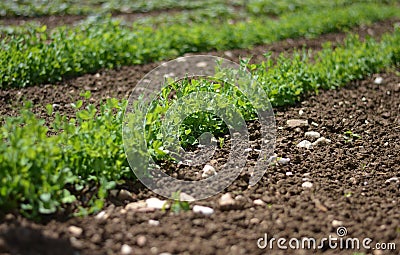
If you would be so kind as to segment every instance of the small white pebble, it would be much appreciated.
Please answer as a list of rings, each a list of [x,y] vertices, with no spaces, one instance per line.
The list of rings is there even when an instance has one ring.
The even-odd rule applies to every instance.
[[[72,225],[68,227],[68,232],[69,230],[70,234],[76,237],[80,236],[82,234],[83,230],[82,228],[75,226]]]
[[[138,246],[142,247],[146,244],[147,240],[146,236],[142,235],[139,235],[136,240],[136,241],[138,245]]]
[[[124,243],[121,247],[121,254],[126,255],[127,255],[131,254],[132,250],[132,249],[129,245],[125,244]]]
[[[343,222],[338,220],[333,220],[332,222],[332,226],[336,228],[342,226],[343,226]]]
[[[265,205],[265,202],[264,201],[260,199],[257,199],[253,201],[253,203],[254,205],[263,206]]]
[[[202,172],[202,178],[207,178],[211,176],[216,175],[217,173],[214,167],[208,164],[206,164],[203,169]]]
[[[160,222],[159,221],[150,219],[148,222],[149,225],[154,226],[159,226]]]
[[[201,67],[206,67],[207,66],[207,62],[199,62],[195,65],[198,67],[203,68]]]
[[[331,142],[331,140],[324,137],[322,137],[318,138],[315,142],[312,143],[313,146],[318,146],[327,144]]]
[[[299,111],[299,114],[300,116],[304,114],[304,112],[301,108]]]
[[[319,132],[313,131],[309,131],[305,133],[305,137],[309,139],[317,139],[321,137],[319,136],[321,136]]]
[[[296,147],[301,148],[311,149],[312,148],[312,144],[311,142],[307,140],[304,140],[302,141],[296,145]]]
[[[399,183],[399,178],[397,177],[393,177],[388,179],[384,182],[387,183],[393,182],[392,181],[397,183],[398,181]]]
[[[166,201],[165,200],[161,200],[157,198],[150,198],[146,200],[146,204],[148,208],[160,209],[164,208],[164,207],[166,203]]]
[[[200,213],[206,215],[211,215],[215,212],[214,211],[212,208],[204,206],[196,205],[193,208],[193,212],[196,213]]]
[[[290,171],[288,172],[286,172],[286,176],[292,176],[294,174]]]
[[[102,211],[98,213],[95,217],[96,219],[101,220],[105,220],[110,216],[104,211]]]
[[[282,165],[287,164],[290,162],[290,158],[279,158],[281,159],[277,160],[278,163]]]
[[[305,188],[312,188],[313,186],[313,184],[311,182],[307,181],[303,183],[302,182],[302,187]]]
[[[377,77],[376,79],[375,77],[374,83],[380,85],[378,84],[382,84],[383,80],[383,78],[381,77]]]

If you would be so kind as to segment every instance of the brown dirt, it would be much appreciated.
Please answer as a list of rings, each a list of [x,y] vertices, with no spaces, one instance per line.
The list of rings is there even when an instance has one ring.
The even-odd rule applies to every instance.
[[[373,84],[374,76],[362,81],[355,81],[339,91],[324,91],[320,95],[311,97],[294,107],[276,110],[278,131],[276,149],[278,156],[291,158],[289,165],[277,165],[270,167],[260,182],[253,187],[248,187],[248,176],[244,173],[225,191],[238,199],[235,206],[227,209],[219,206],[220,195],[190,205],[199,204],[215,208],[215,213],[208,217],[188,211],[177,215],[167,211],[141,212],[130,210],[124,212],[122,202],[109,204],[104,210],[110,215],[107,220],[99,220],[92,216],[38,224],[27,221],[19,216],[7,215],[0,225],[0,250],[6,254],[73,254],[73,250],[83,254],[119,254],[122,243],[132,246],[132,254],[159,254],[163,252],[174,254],[264,254],[270,251],[258,249],[256,241],[267,233],[269,237],[298,238],[307,236],[319,239],[331,235],[335,236],[336,228],[341,225],[347,228],[349,238],[370,238],[377,242],[393,242],[400,246],[400,212],[399,208],[400,182],[388,181],[392,177],[400,177],[400,140],[398,134],[400,127],[400,77],[390,73],[378,75],[385,79],[382,85]],[[297,148],[296,144],[304,139],[304,132],[308,130],[319,131],[323,137],[330,138],[332,143],[309,150]],[[323,250],[318,252],[297,250],[290,253],[299,254],[321,253],[328,254],[352,254],[358,250],[331,250],[325,245]],[[307,119],[311,124],[299,130],[287,127],[286,120],[295,118]],[[136,189],[125,187],[135,192],[134,201],[155,196],[152,192],[135,184]],[[347,143],[343,133],[349,129],[362,136]],[[74,237],[67,229],[72,225],[83,228],[83,234]],[[253,203],[254,199],[262,199],[266,205],[256,207]],[[314,184],[311,188],[303,188],[302,184],[307,180]],[[159,220],[159,226],[150,226],[148,220]],[[275,249],[272,254],[287,254],[287,251]],[[383,254],[399,254],[398,249]],[[382,254],[370,251],[365,254]],[[299,110],[305,112],[300,117]],[[250,125],[250,130],[254,130],[254,125]]]
[[[161,63],[152,63],[150,64],[131,66],[125,66],[117,70],[108,70],[104,69],[94,74],[88,74],[56,84],[49,84],[19,89],[0,90],[0,115],[14,115],[18,114],[18,108],[27,100],[31,101],[38,106],[35,110],[38,115],[46,116],[46,111],[44,107],[47,104],[55,104],[58,111],[68,114],[73,113],[70,103],[75,102],[80,98],[79,94],[84,91],[90,90],[92,94],[92,101],[113,97],[120,98],[128,98],[130,93],[143,76]],[[196,54],[207,54],[219,56],[233,61],[238,62],[240,57],[252,57],[252,62],[260,62],[264,60],[263,54],[269,51],[275,57],[281,53],[289,53],[298,48],[304,48],[315,50],[320,50],[323,43],[330,42],[334,45],[343,41],[347,34],[343,32],[338,33],[329,33],[313,39],[307,38],[289,39],[279,42],[267,45],[260,45],[256,46],[251,49],[239,49],[227,51],[219,51]],[[378,38],[383,34],[387,32],[393,31],[393,25],[400,20],[388,20],[375,23],[368,26],[363,26],[352,29],[350,32],[359,34],[361,40],[367,36],[372,36]]]
[[[279,157],[291,158],[290,164],[271,166],[259,183],[252,187],[248,187],[248,175],[244,173],[222,193],[230,193],[236,200],[235,206],[228,208],[220,207],[218,200],[221,194],[206,200],[192,203],[212,207],[216,212],[208,217],[190,211],[176,214],[159,210],[147,212],[127,211],[122,210],[128,201],[120,201],[111,197],[104,209],[110,217],[102,221],[93,216],[61,220],[53,219],[36,224],[17,215],[8,215],[0,220],[0,254],[92,254],[120,254],[122,244],[132,246],[132,254],[158,254],[165,252],[176,254],[288,254],[286,250],[270,249],[261,250],[257,246],[257,240],[263,236],[291,238],[310,237],[320,239],[335,234],[338,226],[346,226],[350,238],[370,238],[377,242],[395,242],[398,250],[382,252],[376,251],[363,251],[367,254],[399,254],[400,244],[400,182],[388,181],[392,177],[400,178],[400,139],[398,135],[400,128],[400,77],[392,73],[383,73],[369,77],[362,81],[355,81],[338,91],[323,91],[319,95],[310,97],[293,107],[276,109],[277,135],[276,152]],[[17,115],[16,109],[24,99],[33,100],[37,105],[57,104],[59,109],[66,114],[72,113],[68,103],[75,101],[81,90],[92,90],[94,100],[115,96],[125,99],[139,79],[159,63],[124,68],[118,70],[104,70],[97,74],[90,74],[56,85],[46,85],[17,90],[0,91],[0,114]],[[251,50],[233,50],[231,55],[224,52],[214,52],[210,54],[223,56],[237,61],[238,56],[255,55],[254,61],[261,61],[259,55],[267,50],[277,52],[289,52],[295,47],[306,46],[315,49],[320,49],[322,43],[327,41],[340,42],[345,37],[345,33],[335,33],[312,39],[289,40],[271,45],[255,47]],[[295,147],[309,130],[318,131],[323,136],[331,140],[330,144],[308,150]],[[376,37],[391,29],[393,21],[355,29],[362,37],[373,33]],[[122,187],[134,192],[133,202],[156,196],[137,182]],[[354,254],[357,250],[331,250],[325,245],[321,251],[290,250],[291,254]],[[286,120],[300,118],[308,120],[309,125],[300,129],[288,128]],[[347,142],[343,134],[350,130],[362,138]],[[74,237],[67,228],[72,225],[82,228],[84,232]],[[374,84],[373,79],[380,75],[384,80],[381,85]],[[257,124],[249,124],[250,133],[256,132]],[[266,204],[257,206],[252,202],[259,198]],[[159,220],[159,226],[151,226],[148,220]],[[173,165],[169,165],[169,172],[181,172]],[[310,188],[301,187],[306,180],[314,185]],[[39,107],[35,109],[40,116],[43,109]],[[305,112],[300,116],[299,110]]]

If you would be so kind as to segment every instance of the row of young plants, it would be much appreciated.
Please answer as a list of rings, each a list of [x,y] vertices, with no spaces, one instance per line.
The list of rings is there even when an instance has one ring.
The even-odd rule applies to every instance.
[[[285,13],[298,11],[300,10],[317,11],[321,9],[328,8],[333,8],[338,6],[342,6],[349,5],[356,3],[371,3],[392,4],[399,3],[395,0],[385,0],[381,1],[369,0],[354,0],[350,1],[344,0],[317,0],[276,0],[248,0],[245,6],[248,13],[253,14],[259,14],[280,15]]]
[[[7,17],[16,16],[33,17],[51,15],[85,15],[103,13],[127,13],[174,9],[188,10],[199,9],[207,9],[211,10],[220,6],[240,8],[245,10],[247,14],[252,15],[266,14],[271,15],[280,15],[284,13],[293,12],[301,10],[311,10],[315,11],[321,9],[353,4],[358,2],[371,3],[380,3],[385,4],[398,2],[395,0],[386,0],[382,1],[374,0],[352,0],[348,1],[344,0],[269,0],[196,0],[197,1],[181,0],[177,1],[173,0],[166,0],[162,1],[152,0],[113,0],[109,1],[97,0],[88,0],[84,1],[70,0],[57,0],[53,1],[43,0],[23,0],[17,1],[9,0],[0,1],[0,17],[3,16]]]
[[[47,124],[31,112],[29,102],[17,117],[3,117],[0,132],[0,139],[4,142],[0,143],[0,208],[4,211],[18,211],[30,218],[74,208],[73,212],[80,214],[92,213],[101,209],[107,190],[135,177],[129,168],[124,152],[121,131],[126,100],[109,99],[102,103],[99,108],[87,102],[91,94],[87,92],[82,94],[83,99],[75,103],[76,113],[75,118],[68,118],[53,110],[51,105],[46,106],[48,113],[54,120]],[[242,61],[243,67],[247,67],[268,95],[273,106],[287,105],[295,102],[308,93],[315,93],[322,89],[335,89],[351,81],[379,71],[385,68],[400,66],[400,30],[398,27],[394,33],[385,35],[379,42],[372,39],[361,41],[355,36],[350,36],[342,46],[332,47],[328,44],[319,52],[296,51],[291,57],[280,56],[275,62],[266,54],[266,60],[260,64],[251,64]],[[219,93],[235,105],[246,119],[254,118],[252,106],[240,92],[226,84],[222,87],[217,83],[201,81],[197,83],[183,83],[174,89],[184,93],[175,93],[179,98],[198,90]],[[159,135],[162,116],[173,103],[168,95],[172,90],[162,91],[154,109],[147,114],[148,135],[146,135],[148,148],[156,159],[166,159],[167,155],[162,149]],[[222,123],[214,117],[199,113],[185,120],[181,135],[181,141],[187,145],[196,144],[198,135],[205,130],[217,135],[225,130]],[[143,135],[139,134],[131,139],[143,139]],[[209,121],[213,124],[210,128]]]
[[[122,26],[120,21],[109,18],[104,18],[73,28],[62,27],[48,33],[44,31],[45,27],[27,33],[4,38],[0,41],[0,88],[17,87],[22,87],[59,81],[65,77],[94,72],[101,68],[113,68],[125,65],[138,64],[171,58],[190,52],[209,51],[214,49],[221,50],[236,48],[245,48],[256,44],[269,43],[283,39],[304,36],[310,37],[330,32],[347,29],[358,25],[399,16],[400,8],[395,5],[367,4],[363,3],[344,7],[340,7],[314,12],[301,12],[282,16],[277,20],[260,17],[250,18],[245,21],[240,21],[233,24],[225,21],[220,23],[206,22],[189,26],[185,24],[170,24],[162,25],[155,29],[151,26],[144,25],[131,27]]]
[[[34,17],[52,15],[62,15],[66,14],[73,15],[83,15],[99,13],[110,13],[108,12],[119,13],[146,12],[150,11],[172,9],[197,9],[209,6],[225,4],[226,1],[222,0],[195,0],[197,1],[183,0],[176,1],[174,0],[166,0],[162,1],[154,0],[87,0],[83,1],[75,0],[23,0],[17,1],[9,0],[0,1],[0,16],[4,16],[8,17],[17,16]],[[240,1],[232,0],[233,3]]]

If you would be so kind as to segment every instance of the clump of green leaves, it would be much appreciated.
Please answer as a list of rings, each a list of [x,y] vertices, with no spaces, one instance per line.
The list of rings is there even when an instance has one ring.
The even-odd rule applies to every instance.
[[[344,136],[343,137],[345,141],[345,143],[350,143],[354,141],[355,140],[361,139],[362,138],[361,135],[354,133],[352,132],[354,131],[348,130],[344,132]]]
[[[180,201],[180,192],[174,192],[172,195],[172,201],[170,201],[170,209],[172,212],[177,214],[183,211],[189,211],[190,209],[190,205],[188,201]]]
[[[41,214],[47,214],[65,209],[67,205],[75,202],[75,206],[83,205],[81,213],[90,213],[101,209],[108,189],[112,188],[123,178],[132,178],[125,156],[122,145],[121,126],[125,103],[112,98],[101,105],[99,112],[94,105],[88,104],[85,109],[81,109],[83,101],[78,101],[75,105],[77,117],[68,119],[58,113],[52,113],[52,106],[47,106],[48,113],[54,115],[54,121],[50,124],[51,130],[45,125],[45,120],[37,118],[30,109],[31,105],[29,102],[17,117],[9,117],[4,120],[5,124],[1,128],[0,138],[3,142],[0,146],[0,208],[9,211],[17,209],[27,217],[34,218]],[[88,189],[93,191],[89,197],[76,196]],[[49,136],[49,131],[57,133]]]
[[[98,106],[86,103],[91,93],[81,94],[84,98],[74,103],[77,115],[73,118],[68,118],[53,111],[51,105],[47,106],[48,113],[54,117],[54,121],[46,125],[44,120],[37,118],[32,112],[28,103],[19,116],[3,118],[0,132],[0,172],[0,208],[5,211],[17,210],[29,217],[36,217],[41,214],[52,213],[65,208],[69,205],[82,205],[80,213],[90,213],[100,209],[108,190],[124,180],[133,177],[124,154],[121,129],[126,102],[115,99],[109,99]],[[397,53],[400,46],[400,31],[398,28],[391,34],[384,35],[379,43],[371,38],[361,42],[357,37],[351,36],[345,41],[344,45],[333,48],[329,45],[315,55],[302,51],[295,52],[292,58],[281,56],[275,64],[269,57],[262,64],[251,64],[242,62],[251,72],[262,88],[266,91],[273,106],[287,105],[296,102],[308,93],[315,93],[322,89],[334,89],[344,85],[348,82],[397,64]],[[162,145],[160,132],[161,120],[158,114],[164,114],[172,103],[171,99],[175,100],[197,91],[219,93],[242,113],[246,120],[257,118],[245,96],[232,86],[217,80],[199,79],[195,82],[186,80],[180,83],[172,83],[171,87],[166,87],[147,114],[146,121],[147,126],[145,139],[153,156],[159,159],[166,158],[167,154],[161,149]],[[191,141],[198,138],[198,134],[207,130],[214,134],[223,133],[222,123],[218,120],[206,130],[209,119],[216,116],[210,115],[199,118],[204,122],[195,123],[192,115],[180,129],[182,141]],[[136,143],[143,139],[143,134],[134,133],[129,141]],[[355,133],[346,134],[356,139]],[[82,192],[92,194],[89,196],[82,196]],[[223,69],[218,77],[224,77]],[[176,98],[169,96],[175,93]]]
[[[207,51],[216,49],[221,50],[236,48],[245,48],[256,44],[269,43],[287,38],[294,38],[302,36],[313,37],[321,34],[345,29],[358,25],[399,16],[400,11],[398,5],[386,5],[370,3],[359,3],[349,6],[341,6],[316,12],[312,11],[298,12],[282,16],[277,21],[260,15],[232,24],[225,20],[217,23],[211,20],[190,26],[186,24],[172,24],[160,25],[155,31],[152,25],[140,25],[130,28],[121,24],[121,20],[115,20],[110,17],[102,17],[76,27],[61,27],[51,31],[40,31],[45,28],[36,28],[29,32],[3,38],[0,42],[0,73],[0,88],[31,86],[37,84],[56,82],[64,78],[94,71],[104,68],[112,68],[124,65],[138,64],[170,58],[189,52]]]

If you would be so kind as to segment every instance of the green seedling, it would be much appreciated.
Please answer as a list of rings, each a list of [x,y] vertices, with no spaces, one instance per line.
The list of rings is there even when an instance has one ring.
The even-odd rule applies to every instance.
[[[354,141],[355,140],[362,139],[362,137],[358,134],[354,133],[350,130],[349,130],[345,132],[344,131],[344,135],[345,143],[350,143]]]

